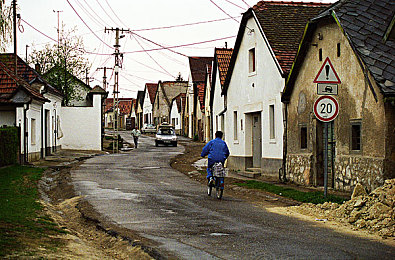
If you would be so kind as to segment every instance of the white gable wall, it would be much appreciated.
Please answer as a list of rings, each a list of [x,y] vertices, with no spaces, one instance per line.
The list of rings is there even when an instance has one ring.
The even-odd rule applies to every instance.
[[[221,118],[220,113],[223,112],[224,108],[224,96],[221,96],[221,89],[222,89],[220,81],[219,74],[218,66],[212,69],[216,69],[215,86],[213,99],[212,112],[212,118],[213,134],[214,136],[216,131],[221,131],[225,132],[225,129],[222,129],[221,125]]]
[[[172,103],[171,113],[170,114],[170,123],[174,125],[175,130],[176,130],[177,133],[180,133],[181,129],[181,116],[179,112],[178,113],[178,108],[176,100],[174,99]],[[173,118],[175,122],[174,124],[173,123]]]
[[[152,106],[149,95],[148,90],[146,87],[145,94],[143,105],[143,121],[148,113],[147,119],[148,121],[142,123],[152,124]]]
[[[276,173],[281,165],[282,154],[283,122],[281,96],[280,94],[283,88],[285,82],[283,78],[255,20],[252,17],[248,22],[241,44],[227,93],[227,106],[225,130],[226,134],[226,139],[234,162],[228,165],[242,170],[252,166],[252,156],[253,158],[252,141],[253,115],[260,115],[261,123],[261,132],[262,152],[261,171]],[[275,138],[270,139],[269,112],[269,106],[274,104]],[[255,47],[256,67],[255,72],[249,73],[249,50]],[[235,129],[234,116],[234,111],[237,111],[237,140],[234,134]],[[251,33],[249,28],[255,30]]]

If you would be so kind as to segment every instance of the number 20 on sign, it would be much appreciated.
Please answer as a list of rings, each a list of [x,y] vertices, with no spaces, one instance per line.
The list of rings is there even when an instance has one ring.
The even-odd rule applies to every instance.
[[[314,113],[318,120],[319,120],[323,122],[329,122],[335,119],[337,116],[339,112],[339,105],[336,99],[332,96],[321,96],[315,101],[313,111],[314,109]]]

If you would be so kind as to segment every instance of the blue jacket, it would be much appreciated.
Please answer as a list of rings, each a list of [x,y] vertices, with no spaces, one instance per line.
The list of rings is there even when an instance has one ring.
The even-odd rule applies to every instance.
[[[224,164],[225,161],[228,157],[230,153],[226,143],[220,138],[215,138],[207,143],[204,147],[201,154],[202,157],[208,155],[208,166],[211,167],[214,163],[218,162],[222,162]]]

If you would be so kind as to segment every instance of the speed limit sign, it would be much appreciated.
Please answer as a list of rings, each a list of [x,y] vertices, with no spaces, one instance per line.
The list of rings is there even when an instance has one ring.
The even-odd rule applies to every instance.
[[[329,122],[335,119],[337,116],[339,112],[339,105],[336,99],[332,96],[321,96],[315,101],[313,111],[314,109],[314,113],[318,120],[319,120],[323,122]]]

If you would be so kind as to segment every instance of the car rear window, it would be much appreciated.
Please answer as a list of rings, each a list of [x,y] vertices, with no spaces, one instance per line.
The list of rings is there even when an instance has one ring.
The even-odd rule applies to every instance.
[[[158,134],[163,135],[172,135],[173,133],[173,129],[159,129]]]

